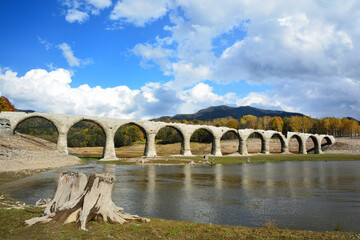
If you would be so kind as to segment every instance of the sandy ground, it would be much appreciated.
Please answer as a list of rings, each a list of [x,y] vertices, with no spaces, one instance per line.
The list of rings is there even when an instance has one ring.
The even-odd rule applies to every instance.
[[[74,165],[79,163],[79,159],[76,157],[60,153],[56,151],[56,145],[47,141],[26,135],[18,134],[13,136],[0,135],[0,172],[13,172],[30,170],[54,168],[65,166]]]

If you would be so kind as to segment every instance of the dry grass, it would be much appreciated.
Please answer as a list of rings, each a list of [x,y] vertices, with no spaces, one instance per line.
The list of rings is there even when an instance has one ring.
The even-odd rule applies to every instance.
[[[88,232],[79,230],[74,224],[69,224],[63,225],[50,223],[46,224],[40,224],[29,227],[24,226],[24,220],[41,215],[41,209],[32,207],[20,210],[11,209],[11,210],[0,209],[0,238],[3,239],[217,239],[313,239],[360,239],[360,234],[356,233],[333,231],[325,232],[302,231],[277,229],[272,223],[263,228],[246,227],[236,226],[225,226],[204,224],[158,219],[151,219],[151,223],[132,223],[124,225],[92,222],[88,223]]]

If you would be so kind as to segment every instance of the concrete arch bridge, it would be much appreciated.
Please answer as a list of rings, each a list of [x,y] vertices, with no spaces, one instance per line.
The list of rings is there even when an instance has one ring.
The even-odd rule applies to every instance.
[[[70,128],[75,124],[82,121],[89,121],[98,124],[103,130],[105,134],[106,140],[103,156],[103,160],[113,160],[117,159],[115,152],[115,147],[114,140],[115,134],[120,127],[127,124],[132,124],[138,126],[144,133],[146,141],[144,157],[153,157],[157,156],[155,145],[155,138],[160,129],[167,127],[174,128],[180,135],[182,140],[180,155],[191,156],[192,154],[190,144],[190,139],[194,132],[200,129],[208,131],[213,136],[211,154],[215,156],[222,156],[220,139],[228,132],[232,132],[238,137],[239,143],[238,153],[241,155],[248,155],[247,145],[247,141],[250,135],[255,135],[261,139],[261,153],[266,154],[270,154],[270,139],[276,137],[280,139],[281,145],[281,153],[289,153],[289,144],[291,138],[295,138],[298,142],[299,147],[298,152],[301,154],[307,154],[306,143],[310,138],[314,144],[314,153],[321,154],[324,145],[330,145],[335,143],[335,138],[331,135],[324,135],[290,132],[285,136],[280,132],[269,130],[239,129],[241,130],[224,127],[219,127],[204,125],[192,125],[177,123],[156,122],[143,120],[138,121],[113,118],[76,115],[70,115],[33,112],[35,113],[11,112],[0,112],[0,119],[5,119],[9,120],[12,133],[14,133],[18,125],[25,120],[32,118],[40,118],[48,120],[54,125],[58,132],[57,150],[61,152],[68,153],[67,140],[67,135]],[[322,144],[324,139],[326,143]]]

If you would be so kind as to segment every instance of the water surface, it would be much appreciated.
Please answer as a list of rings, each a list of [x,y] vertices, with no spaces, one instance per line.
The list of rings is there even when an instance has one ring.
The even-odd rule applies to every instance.
[[[52,198],[55,192],[58,176],[65,171],[74,171],[83,172],[88,175],[94,172],[108,172],[114,174],[117,178],[113,191],[113,201],[119,206],[123,207],[125,211],[142,216],[187,221],[227,225],[263,226],[267,220],[275,221],[278,227],[309,230],[333,230],[335,226],[341,226],[344,231],[360,231],[360,161],[353,161],[305,162],[277,162],[223,165],[201,166],[130,166],[93,163],[69,167],[43,172],[29,177],[4,184],[0,187],[0,191],[13,198],[32,205],[40,198]]]

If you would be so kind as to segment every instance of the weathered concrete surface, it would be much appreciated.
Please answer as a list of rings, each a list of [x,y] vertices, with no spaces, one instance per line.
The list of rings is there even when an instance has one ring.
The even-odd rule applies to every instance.
[[[36,117],[45,119],[53,123],[59,134],[57,148],[59,152],[68,153],[67,142],[67,135],[70,128],[75,124],[84,120],[93,122],[99,125],[104,131],[106,139],[103,155],[103,160],[117,160],[115,152],[114,137],[116,132],[122,125],[129,124],[133,124],[137,126],[144,132],[146,139],[146,144],[144,154],[145,157],[153,157],[157,156],[155,146],[155,138],[160,129],[167,127],[172,127],[180,134],[182,141],[180,154],[188,156],[192,155],[190,145],[190,139],[193,133],[199,129],[203,129],[209,132],[213,137],[211,154],[215,156],[221,156],[221,139],[223,135],[230,131],[235,133],[239,140],[239,146],[238,153],[244,156],[248,154],[246,142],[250,135],[255,135],[261,139],[261,153],[265,154],[269,154],[269,142],[272,137],[276,137],[280,139],[281,145],[281,153],[289,153],[289,139],[296,138],[299,143],[299,153],[306,154],[306,141],[310,138],[314,143],[314,153],[318,154],[322,153],[322,139],[326,140],[326,146],[335,143],[335,138],[330,135],[307,134],[294,132],[289,132],[286,137],[280,132],[269,130],[271,131],[248,129],[240,129],[240,130],[224,127],[219,127],[204,125],[190,125],[178,123],[171,123],[147,121],[143,120],[139,121],[121,119],[75,115],[71,115],[44,113],[0,112],[0,119],[5,119],[7,132],[13,133],[18,125],[27,119]]]
[[[12,135],[12,131],[10,125],[10,121],[8,119],[4,119],[0,118],[0,134],[2,134],[10,136]]]

